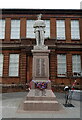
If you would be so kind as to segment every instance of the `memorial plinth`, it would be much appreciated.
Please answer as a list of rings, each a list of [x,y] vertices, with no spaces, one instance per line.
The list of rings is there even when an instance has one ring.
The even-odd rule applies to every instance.
[[[46,90],[46,96],[41,96],[41,91],[36,90],[38,89],[34,89],[30,91],[26,98],[26,101],[24,101],[24,110],[27,111],[57,111],[61,109],[61,107],[59,103],[57,102],[56,97],[52,91],[50,90]],[[35,96],[35,93],[38,92],[39,94]]]
[[[33,76],[33,80],[49,80],[49,56],[50,50],[32,50],[33,56],[33,72],[32,70]]]
[[[31,90],[26,97],[26,100],[24,101],[23,110],[26,111],[58,111],[62,109],[61,105],[60,105],[56,99],[56,97],[52,91],[53,90],[47,90],[49,89],[44,90],[46,91],[46,96],[42,96],[42,91],[37,89],[31,89]]]
[[[32,74],[31,89],[27,96],[25,102],[24,100],[24,105],[23,109],[26,111],[30,111],[28,110],[35,111],[56,111],[60,110],[61,107],[59,103],[57,102],[56,97],[52,91],[51,88],[51,81],[49,79],[49,56],[50,50],[48,50],[48,46],[45,46],[44,43],[44,36],[45,30],[44,32],[45,25],[44,21],[40,19],[38,19],[37,21],[36,19],[34,26],[35,30],[34,30],[36,38],[36,41],[37,45],[35,46],[34,47],[32,51],[31,51],[33,55],[33,59]],[[36,87],[37,86],[39,87]]]
[[[50,86],[51,82],[49,80],[49,56],[50,50],[32,50],[33,56],[33,68],[32,72],[33,78],[31,78],[37,82],[45,82],[49,81],[47,87],[49,89],[51,89],[51,84]],[[35,87],[35,83],[32,82],[32,89],[36,88]]]
[[[34,48],[32,51],[33,57],[33,63],[32,74],[32,78],[33,80],[31,82],[31,89],[27,96],[25,101],[24,102],[24,110],[27,111],[57,111],[61,109],[61,106],[56,99],[56,97],[52,91],[51,88],[51,81],[49,79],[49,56],[50,50],[46,49],[41,49],[43,50],[39,49],[39,50]],[[36,83],[40,83],[41,82],[47,83],[47,88],[45,90],[41,90],[36,88]]]

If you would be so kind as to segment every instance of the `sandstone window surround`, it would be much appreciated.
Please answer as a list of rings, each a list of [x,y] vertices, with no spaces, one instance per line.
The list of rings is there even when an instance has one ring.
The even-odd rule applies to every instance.
[[[57,76],[60,77],[66,77],[67,68],[66,67],[66,55],[64,54],[58,54],[57,57]]]
[[[81,56],[76,54],[74,55],[72,55],[72,70],[73,74],[74,72],[79,73],[81,72]]]
[[[9,76],[18,76],[19,74],[19,54],[10,54],[9,67]]]
[[[11,39],[20,39],[20,20],[11,20]]]
[[[5,20],[1,19],[3,20],[0,19],[0,39],[4,39],[5,37]]]
[[[80,39],[80,35],[79,24],[79,20],[71,20],[71,39]]]
[[[56,20],[56,36],[57,40],[65,40],[66,39],[65,30],[65,20]]]
[[[35,38],[34,28],[33,27],[35,20],[27,20],[26,23],[26,38]],[[45,24],[46,24],[45,31],[45,38],[50,38],[50,20],[44,20]]]

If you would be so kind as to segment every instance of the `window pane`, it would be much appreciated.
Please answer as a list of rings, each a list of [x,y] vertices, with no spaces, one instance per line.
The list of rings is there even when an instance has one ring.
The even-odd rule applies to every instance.
[[[74,39],[80,39],[80,35],[79,26],[79,21],[77,20],[71,20],[71,38]]]
[[[3,72],[3,54],[0,54],[0,76],[2,76]]]
[[[58,54],[57,57],[57,70],[58,76],[64,77],[66,74],[66,55],[62,54]]]
[[[57,35],[57,39],[65,39],[65,20],[57,20],[56,23],[56,29]]]
[[[0,39],[4,39],[5,37],[5,20],[0,20]]]
[[[45,38],[49,37],[50,39],[50,20],[44,20],[45,24],[46,24],[45,31]]]
[[[76,72],[78,73],[81,72],[81,60],[80,55],[73,55],[72,58],[72,69],[73,73]]]
[[[10,58],[9,69],[9,76],[18,76],[19,66],[19,54],[10,54]]]
[[[20,37],[20,20],[11,20],[11,39],[19,39]]]
[[[35,38],[34,28],[33,27],[35,20],[27,20],[26,33],[26,37],[29,38]]]

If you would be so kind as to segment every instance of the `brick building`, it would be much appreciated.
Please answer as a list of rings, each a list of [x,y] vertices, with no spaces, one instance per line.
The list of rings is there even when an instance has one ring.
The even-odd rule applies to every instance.
[[[32,55],[31,51],[36,43],[34,31],[33,26],[34,22],[37,18],[38,14],[42,13],[42,18],[45,22],[46,26],[45,32],[46,30],[45,37],[45,44],[48,45],[49,50],[51,51],[49,57],[49,72],[50,80],[54,82],[54,84],[63,84],[67,85],[68,84],[72,84],[75,79],[77,79],[79,85],[82,78],[81,76],[82,66],[82,10],[71,10],[45,9],[2,9],[2,14],[0,14],[0,37],[1,47],[2,49],[0,55],[0,83],[7,84],[24,84],[32,80]]]

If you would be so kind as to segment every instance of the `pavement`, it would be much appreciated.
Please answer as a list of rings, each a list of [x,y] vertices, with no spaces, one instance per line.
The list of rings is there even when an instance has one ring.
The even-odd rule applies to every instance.
[[[1,95],[0,93],[0,99],[2,99],[2,101],[0,103],[0,118],[80,118],[80,111],[81,111],[80,107],[80,103],[82,103],[82,101],[72,100],[72,104],[76,107],[64,107],[64,105],[63,105],[65,102],[65,94],[63,93],[59,93],[55,92],[55,94],[59,103],[62,105],[63,110],[57,111],[34,111],[22,112],[18,112],[19,105],[23,102],[27,94],[27,92],[14,92],[12,93],[4,93]]]

